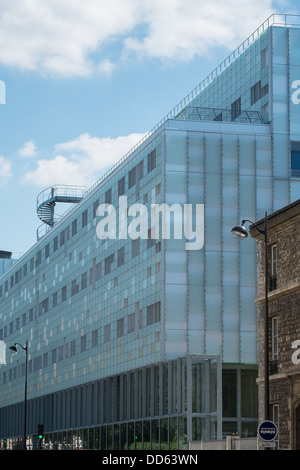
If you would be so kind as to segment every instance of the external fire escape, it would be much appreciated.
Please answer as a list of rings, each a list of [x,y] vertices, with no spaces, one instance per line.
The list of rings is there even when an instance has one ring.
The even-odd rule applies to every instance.
[[[40,220],[47,226],[46,230],[54,226],[54,224],[58,221],[60,217],[55,214],[55,207],[57,203],[65,203],[72,204],[80,202],[84,196],[87,189],[86,187],[65,185],[56,185],[42,191],[37,198],[37,214]],[[45,225],[43,225],[38,228],[37,233],[37,239],[41,238],[41,228],[44,228],[45,232]]]

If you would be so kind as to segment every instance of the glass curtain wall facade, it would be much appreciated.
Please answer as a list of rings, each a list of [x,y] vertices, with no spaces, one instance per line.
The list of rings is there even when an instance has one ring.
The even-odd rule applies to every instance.
[[[256,245],[250,241],[240,244],[231,236],[231,228],[245,218],[256,220],[299,197],[298,163],[300,82],[300,30],[283,22],[280,26],[269,22],[211,78],[162,122],[110,172],[85,193],[85,197],[44,235],[0,280],[0,437],[16,448],[22,439],[25,362],[23,351],[11,354],[8,348],[16,342],[29,342],[28,367],[28,444],[33,445],[38,423],[45,426],[44,445],[50,448],[187,448],[189,440],[217,439],[237,431],[242,437],[256,435],[257,424],[256,351]],[[186,249],[186,238],[162,237],[161,231],[152,239],[151,204],[182,207],[186,204],[204,206],[204,245],[197,249]],[[106,203],[110,215],[105,224],[99,207]],[[178,223],[177,217],[170,217],[170,229],[174,236]],[[129,233],[139,232],[140,236],[130,238]]]

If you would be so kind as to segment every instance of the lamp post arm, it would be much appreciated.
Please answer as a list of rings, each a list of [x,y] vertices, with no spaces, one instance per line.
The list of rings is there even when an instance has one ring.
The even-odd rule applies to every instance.
[[[28,347],[26,344],[25,348],[21,343],[15,343],[14,346],[18,345],[21,346],[24,351],[27,352]]]
[[[243,226],[245,222],[248,222],[255,226],[255,227],[258,231],[259,233],[264,234],[265,234],[265,230],[263,230],[259,229],[256,223],[248,219],[244,219],[242,222],[242,224]]]

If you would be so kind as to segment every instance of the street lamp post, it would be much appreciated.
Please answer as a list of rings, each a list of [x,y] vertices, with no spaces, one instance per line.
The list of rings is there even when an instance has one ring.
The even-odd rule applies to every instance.
[[[264,359],[265,365],[265,386],[264,390],[265,402],[265,420],[269,420],[269,364],[268,341],[268,279],[268,217],[266,211],[264,221],[264,229],[262,230],[252,221],[247,219],[243,220],[240,226],[234,227],[231,231],[234,236],[242,239],[247,238],[248,232],[244,225],[246,221],[247,222],[251,223],[257,230],[260,233],[264,235],[265,266],[265,314],[264,318],[265,348],[265,355]]]
[[[25,380],[24,401],[24,422],[23,443],[23,450],[26,450],[26,437],[27,417],[27,374],[28,354],[28,340],[26,340],[26,346],[23,346],[23,345],[19,343],[15,343],[14,345],[9,348],[12,352],[17,352],[17,345],[21,346],[22,348],[25,352],[26,357],[25,364]]]

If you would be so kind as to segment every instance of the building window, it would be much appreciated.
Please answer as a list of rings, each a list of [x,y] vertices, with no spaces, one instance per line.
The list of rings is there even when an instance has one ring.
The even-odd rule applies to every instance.
[[[110,187],[110,189],[106,191],[105,196],[105,203],[107,204],[111,204],[112,202],[112,190]]]
[[[67,297],[67,286],[64,286],[62,289],[62,302],[66,301]]]
[[[152,170],[156,168],[156,149],[154,149],[149,155],[148,153],[147,162],[147,169],[148,173],[152,171]]]
[[[73,356],[76,354],[76,340],[72,340],[70,344],[70,355]]]
[[[278,318],[276,317],[274,318],[272,318],[272,360],[278,360]]]
[[[72,223],[72,236],[74,236],[77,232],[77,219],[75,219]]]
[[[56,236],[53,241],[53,251],[56,251],[58,248],[58,236]]]
[[[291,176],[294,177],[300,177],[300,142],[291,142]]]
[[[255,104],[261,97],[261,81],[259,81],[252,87],[251,88],[251,105]]]
[[[129,189],[135,185],[136,181],[136,168],[133,168],[129,173]]]
[[[109,342],[110,340],[110,324],[105,326],[104,327],[104,342]]]
[[[42,255],[40,250],[37,254],[36,265],[37,266],[39,266],[40,265],[42,260]]]
[[[88,221],[88,210],[85,210],[82,214],[82,227],[86,226]]]
[[[261,81],[258,81],[251,89],[251,105],[255,104],[258,101],[264,96],[268,93],[268,84],[267,84],[263,87],[261,87]]]
[[[86,335],[82,335],[84,336],[81,336],[81,352],[85,352],[86,351],[87,341]]]
[[[160,302],[155,303],[147,307],[147,326],[160,321],[161,315],[161,306]]]
[[[143,176],[143,161],[142,161],[132,169],[129,173],[129,189],[135,185]]]
[[[272,331],[271,329],[272,345],[271,355],[270,366],[270,375],[277,374],[278,372],[278,319],[279,318],[276,317],[272,318]]]
[[[100,262],[95,265],[95,279],[96,281],[100,279],[102,276],[102,266],[101,262]]]
[[[123,336],[124,334],[124,318],[122,318],[117,321],[117,337],[119,338]]]
[[[235,102],[231,104],[231,120],[234,121],[241,113],[241,98],[238,98]]]
[[[114,260],[114,256],[113,254],[109,256],[105,259],[105,268],[104,266],[105,271],[105,275],[109,274],[111,271],[111,264],[112,264]]]
[[[132,314],[128,315],[128,333],[134,332],[135,328],[135,315],[133,312]]]
[[[82,274],[81,277],[81,288],[82,290],[86,288],[87,286],[87,272],[86,272]]]
[[[46,352],[43,357],[43,363],[44,365],[42,366],[47,367],[48,365],[48,353]]]
[[[275,244],[271,246],[271,267],[270,286],[270,291],[276,290],[277,286],[277,245]]]
[[[57,361],[57,353],[56,349],[53,349],[52,352],[52,364],[55,364]]]
[[[138,238],[134,240],[132,240],[132,258],[134,258],[139,255],[140,251],[140,243],[139,245],[140,239]]]
[[[155,245],[156,243],[156,238],[152,238],[152,232],[154,232],[153,227],[149,229],[148,230],[147,246],[147,250],[148,249]]]
[[[268,64],[268,49],[266,48],[261,51],[261,69],[263,70]]]
[[[77,281],[78,280],[74,279],[71,284],[71,296],[72,296],[78,293],[79,291],[79,284],[78,286]]]
[[[93,332],[92,330],[92,347],[97,347],[98,345],[98,330],[94,330]]]
[[[124,194],[125,192],[125,176],[119,180],[118,183],[118,196],[120,196]]]
[[[122,247],[122,248],[118,250],[118,267],[119,267],[125,264],[125,247]]]

